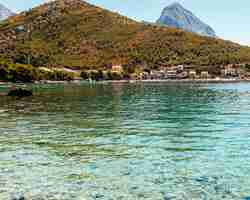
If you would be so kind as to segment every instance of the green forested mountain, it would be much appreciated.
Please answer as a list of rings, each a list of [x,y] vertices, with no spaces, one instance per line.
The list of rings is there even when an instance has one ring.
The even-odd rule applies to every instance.
[[[172,28],[156,26],[137,22],[128,18],[112,12],[89,4],[80,0],[57,0],[40,6],[12,17],[2,22],[0,26],[0,56],[5,60],[12,63],[30,64],[36,67],[42,66],[51,67],[67,67],[85,69],[98,69],[107,67],[113,64],[128,64],[136,66],[142,66],[150,68],[157,68],[163,66],[168,66],[174,64],[187,64],[195,67],[204,66],[208,66],[214,68],[222,64],[233,63],[243,63],[250,62],[250,48],[219,39],[199,36],[195,34],[186,32]]]

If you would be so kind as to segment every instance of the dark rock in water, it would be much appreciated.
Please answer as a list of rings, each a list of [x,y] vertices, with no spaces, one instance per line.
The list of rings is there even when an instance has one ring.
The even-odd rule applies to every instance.
[[[21,97],[19,98],[24,97],[32,96],[33,95],[32,91],[26,89],[18,88],[19,89],[14,89],[9,92],[8,95],[8,96],[15,97]]]
[[[250,196],[248,197],[244,197],[243,200],[250,200]]]
[[[26,200],[25,197],[21,196],[22,197],[16,197],[11,200]]]
[[[172,200],[172,197],[167,195],[165,195],[164,198],[164,200]]]
[[[100,194],[95,194],[94,197],[95,199],[99,199],[104,197],[104,195]]]
[[[208,183],[209,182],[209,178],[207,177],[202,176],[202,177],[195,178],[194,180],[198,182],[204,183]]]

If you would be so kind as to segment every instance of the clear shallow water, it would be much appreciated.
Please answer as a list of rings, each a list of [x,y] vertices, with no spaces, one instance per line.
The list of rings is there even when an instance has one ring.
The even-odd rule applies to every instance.
[[[137,200],[146,199],[155,200],[190,199],[194,200],[249,199],[250,195],[250,84],[246,83],[228,84],[205,84],[199,85],[183,84],[183,85],[158,83],[160,84],[105,84],[90,85],[86,84],[52,85],[31,85],[35,93],[35,97],[18,100],[9,98],[2,95],[12,86],[0,85],[0,199],[6,200],[23,195],[32,199],[71,200],[90,200],[95,199],[112,200]]]

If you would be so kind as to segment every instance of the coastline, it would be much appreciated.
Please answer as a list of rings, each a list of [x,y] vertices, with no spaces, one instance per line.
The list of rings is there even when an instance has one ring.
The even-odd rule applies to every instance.
[[[246,82],[250,82],[250,79],[155,79],[151,80],[115,80],[99,81],[102,83],[233,83]]]
[[[77,83],[75,84],[84,83],[88,83],[92,84],[101,83],[118,83],[116,84],[123,83],[127,83],[131,84],[140,83],[185,83],[228,83],[250,82],[250,79],[153,79],[151,80],[112,80],[94,81],[90,82],[85,80],[81,80],[63,81],[48,81],[50,80],[44,81],[36,81],[32,83],[17,83],[0,81],[0,85],[11,84],[36,84],[60,84]]]

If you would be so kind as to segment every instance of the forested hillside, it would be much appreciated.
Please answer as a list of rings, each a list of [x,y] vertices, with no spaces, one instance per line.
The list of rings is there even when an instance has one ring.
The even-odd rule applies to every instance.
[[[98,7],[89,4],[80,0],[57,0],[40,6],[12,17],[2,22],[0,26],[0,54],[1,58],[11,63],[31,64],[36,67],[44,66],[49,67],[68,67],[80,69],[100,69],[105,68],[113,64],[128,64],[136,66],[142,66],[150,68],[166,67],[175,64],[185,64],[198,67],[202,65],[211,67],[229,63],[243,63],[250,62],[250,48],[241,46],[237,44],[219,39],[204,37],[172,28],[155,26],[137,22],[131,19]]]

